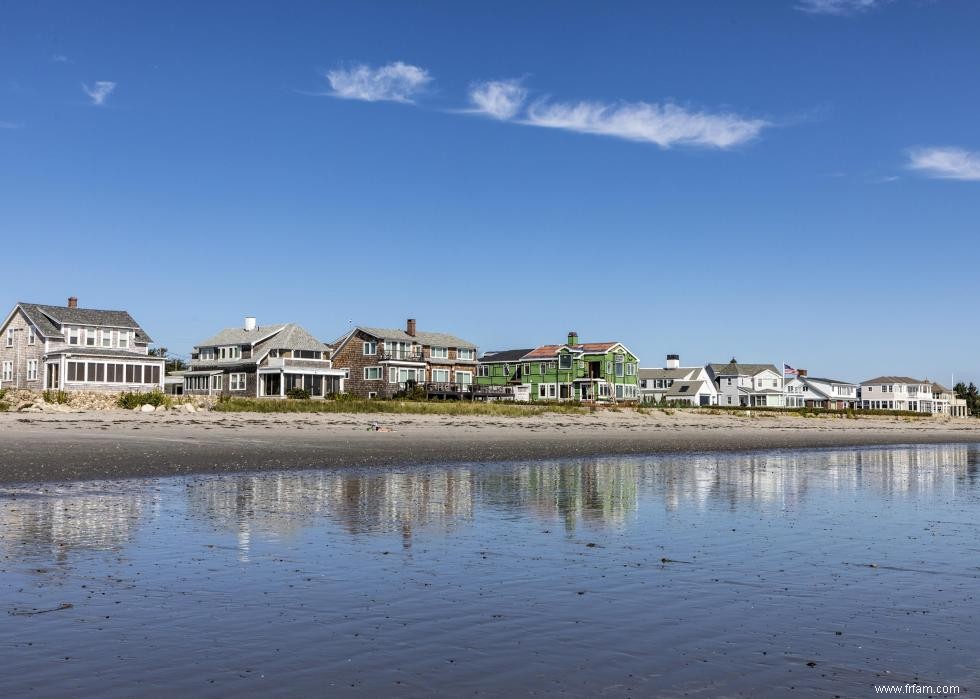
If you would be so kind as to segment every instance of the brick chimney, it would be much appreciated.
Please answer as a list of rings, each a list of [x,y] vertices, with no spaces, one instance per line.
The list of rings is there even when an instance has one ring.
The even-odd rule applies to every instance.
[[[408,318],[406,328],[406,333],[410,336],[414,337],[416,334],[416,319],[412,318]]]
[[[78,301],[77,297],[73,296],[72,296],[68,298],[67,307],[70,308],[77,308],[78,302]]]
[[[577,332],[573,330],[574,331],[569,331],[567,341],[567,345],[579,345],[579,338]]]

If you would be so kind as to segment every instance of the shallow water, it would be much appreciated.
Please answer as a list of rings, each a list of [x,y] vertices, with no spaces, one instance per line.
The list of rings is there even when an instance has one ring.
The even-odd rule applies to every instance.
[[[513,696],[873,696],[875,684],[959,685],[964,697],[980,688],[980,460],[976,446],[923,447],[596,459],[557,462],[259,474],[0,487],[0,696],[228,696]]]

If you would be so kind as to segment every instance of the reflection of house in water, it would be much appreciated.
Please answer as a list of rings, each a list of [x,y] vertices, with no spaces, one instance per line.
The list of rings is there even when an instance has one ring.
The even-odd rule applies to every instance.
[[[675,509],[683,503],[728,502],[732,508],[741,503],[769,503],[784,507],[792,507],[804,499],[808,491],[815,487],[844,491],[868,488],[888,493],[902,493],[930,491],[951,482],[951,476],[969,476],[976,473],[976,465],[971,463],[971,449],[963,445],[929,445],[845,450],[775,453],[681,456],[650,471],[649,477],[662,485],[667,509]]]
[[[12,558],[27,558],[54,555],[55,560],[64,561],[76,550],[113,550],[129,542],[140,521],[148,499],[135,489],[130,493],[85,492],[86,486],[78,486],[72,490],[39,493],[19,492],[0,500],[0,527],[3,533],[0,543]]]
[[[567,530],[573,531],[579,523],[595,526],[619,525],[625,521],[627,516],[636,512],[639,466],[635,460],[605,459],[585,462],[534,464],[514,470],[479,472],[476,479],[481,501],[489,505],[511,509],[525,509],[548,519],[558,516],[563,520]]]
[[[451,528],[456,521],[472,518],[473,507],[470,471],[463,469],[361,474],[327,473],[276,474],[213,478],[193,483],[187,488],[189,510],[194,516],[211,522],[218,530],[236,532],[243,559],[248,556],[253,534],[287,536],[324,516],[338,523],[352,534],[401,532],[407,547],[414,529],[421,527]]]

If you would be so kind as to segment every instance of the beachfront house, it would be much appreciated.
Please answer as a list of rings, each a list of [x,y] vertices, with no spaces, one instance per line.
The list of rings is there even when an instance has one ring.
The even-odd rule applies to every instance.
[[[149,356],[150,337],[127,311],[80,308],[76,297],[70,297],[65,307],[22,302],[17,303],[0,326],[0,388],[9,389],[119,392],[126,391],[147,391],[162,388],[165,359]]]
[[[243,326],[227,328],[195,346],[191,354],[190,368],[183,373],[183,393],[189,395],[225,395],[233,397],[285,397],[293,389],[302,389],[316,399],[344,392],[345,371],[334,368],[329,358],[330,348],[294,322],[259,326],[254,317],[246,317]]]
[[[864,409],[898,410],[925,413],[944,414],[963,418],[968,414],[965,401],[957,398],[951,390],[928,379],[916,379],[911,377],[886,375],[861,382],[861,392],[860,407]]]
[[[561,401],[575,400],[605,402],[638,401],[640,397],[637,374],[638,358],[621,342],[580,343],[577,332],[570,332],[565,344],[540,346],[529,351],[509,350],[485,354],[478,367],[477,383],[484,386],[512,386],[515,392],[515,400],[525,396],[532,401],[550,400]]]
[[[709,364],[707,369],[718,391],[718,405],[750,407],[762,406],[771,407],[785,407],[785,399],[783,375],[773,364],[752,364],[740,363],[733,357],[728,364]]]
[[[784,381],[786,407],[826,408],[831,409],[852,409],[856,407],[859,401],[857,384],[838,379],[810,377],[805,369],[798,369],[796,375]]]
[[[416,319],[408,319],[404,329],[361,326],[354,327],[334,343],[331,357],[334,365],[348,371],[347,392],[363,398],[387,398],[415,387],[425,391],[428,397],[460,398],[470,397],[477,366],[477,345],[448,333],[417,330]]]
[[[646,403],[687,403],[697,406],[717,405],[718,391],[710,376],[706,367],[681,367],[679,354],[668,354],[666,360],[666,365],[661,368],[639,368],[638,375],[641,400]]]

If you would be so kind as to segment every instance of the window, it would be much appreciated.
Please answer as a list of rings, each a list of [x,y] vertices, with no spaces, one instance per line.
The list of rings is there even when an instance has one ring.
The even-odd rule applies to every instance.
[[[571,369],[572,365],[572,358],[570,354],[566,353],[559,355],[558,366],[559,369]]]
[[[211,347],[206,348],[202,348],[199,353],[199,359],[208,361],[214,360],[216,355],[215,352],[215,348]]]
[[[97,331],[93,328],[85,328],[85,342],[86,346],[91,346],[93,347],[97,345],[96,339]]]
[[[88,382],[103,382],[105,379],[105,365],[102,363],[90,363],[92,362],[86,364],[86,376],[85,380]]]
[[[124,365],[110,363],[106,365],[106,381],[112,383],[123,382],[124,376]]]
[[[213,390],[220,391],[223,389],[223,380],[224,376],[220,374],[211,376],[211,386]]]
[[[378,396],[377,392],[369,392],[368,395],[368,399],[374,399]]]
[[[133,384],[137,384],[142,383],[142,372],[143,368],[142,365],[133,365],[131,364],[126,366],[126,383]]]
[[[555,399],[557,396],[557,391],[556,384],[545,384],[543,383],[538,385],[538,397],[542,399]]]
[[[219,348],[219,358],[223,360],[228,359],[239,359],[241,356],[241,346],[227,346]]]
[[[15,330],[12,328],[8,328],[6,338],[6,347],[12,347],[14,343],[14,334]]]
[[[456,383],[468,385],[473,383],[473,373],[470,371],[455,371],[455,377]]]
[[[80,341],[80,332],[79,328],[75,327],[68,328],[68,343],[71,345],[79,345]]]
[[[101,346],[105,348],[112,347],[112,331],[108,330],[101,330]]]
[[[2,365],[2,381],[11,381],[13,378],[13,363],[10,361],[5,361]]]
[[[143,384],[160,384],[160,365],[143,365]]]
[[[523,366],[523,374],[528,376],[531,372],[531,364],[529,363],[524,363]]]
[[[118,337],[118,347],[124,349],[129,347],[129,331],[120,331]]]
[[[615,384],[615,394],[617,399],[620,399],[624,398],[624,388],[623,384]]]
[[[448,348],[444,347],[438,347],[432,346],[430,353],[431,358],[448,358]]]
[[[27,341],[28,345],[34,345],[36,341],[35,331],[33,327],[29,327],[28,330]]]
[[[381,367],[365,367],[363,370],[363,378],[366,380],[380,380],[382,377],[382,371]]]
[[[229,376],[229,389],[232,391],[242,391],[246,390],[246,373],[231,373]]]
[[[377,342],[373,340],[363,342],[362,350],[363,356],[371,356],[376,355],[377,351]]]
[[[475,360],[475,350],[471,348],[458,348],[457,355],[459,360]]]
[[[636,365],[633,361],[626,364],[626,375],[631,376],[635,375],[636,371]]]
[[[624,359],[623,355],[617,354],[615,357],[615,377],[623,377],[625,374],[625,370]]]
[[[37,380],[38,376],[38,360],[28,360],[27,365],[27,380],[32,381]]]
[[[436,383],[449,383],[449,375],[450,373],[448,369],[432,369],[432,381]]]
[[[487,377],[490,375],[489,370],[491,366],[482,364],[477,366],[477,377]]]

